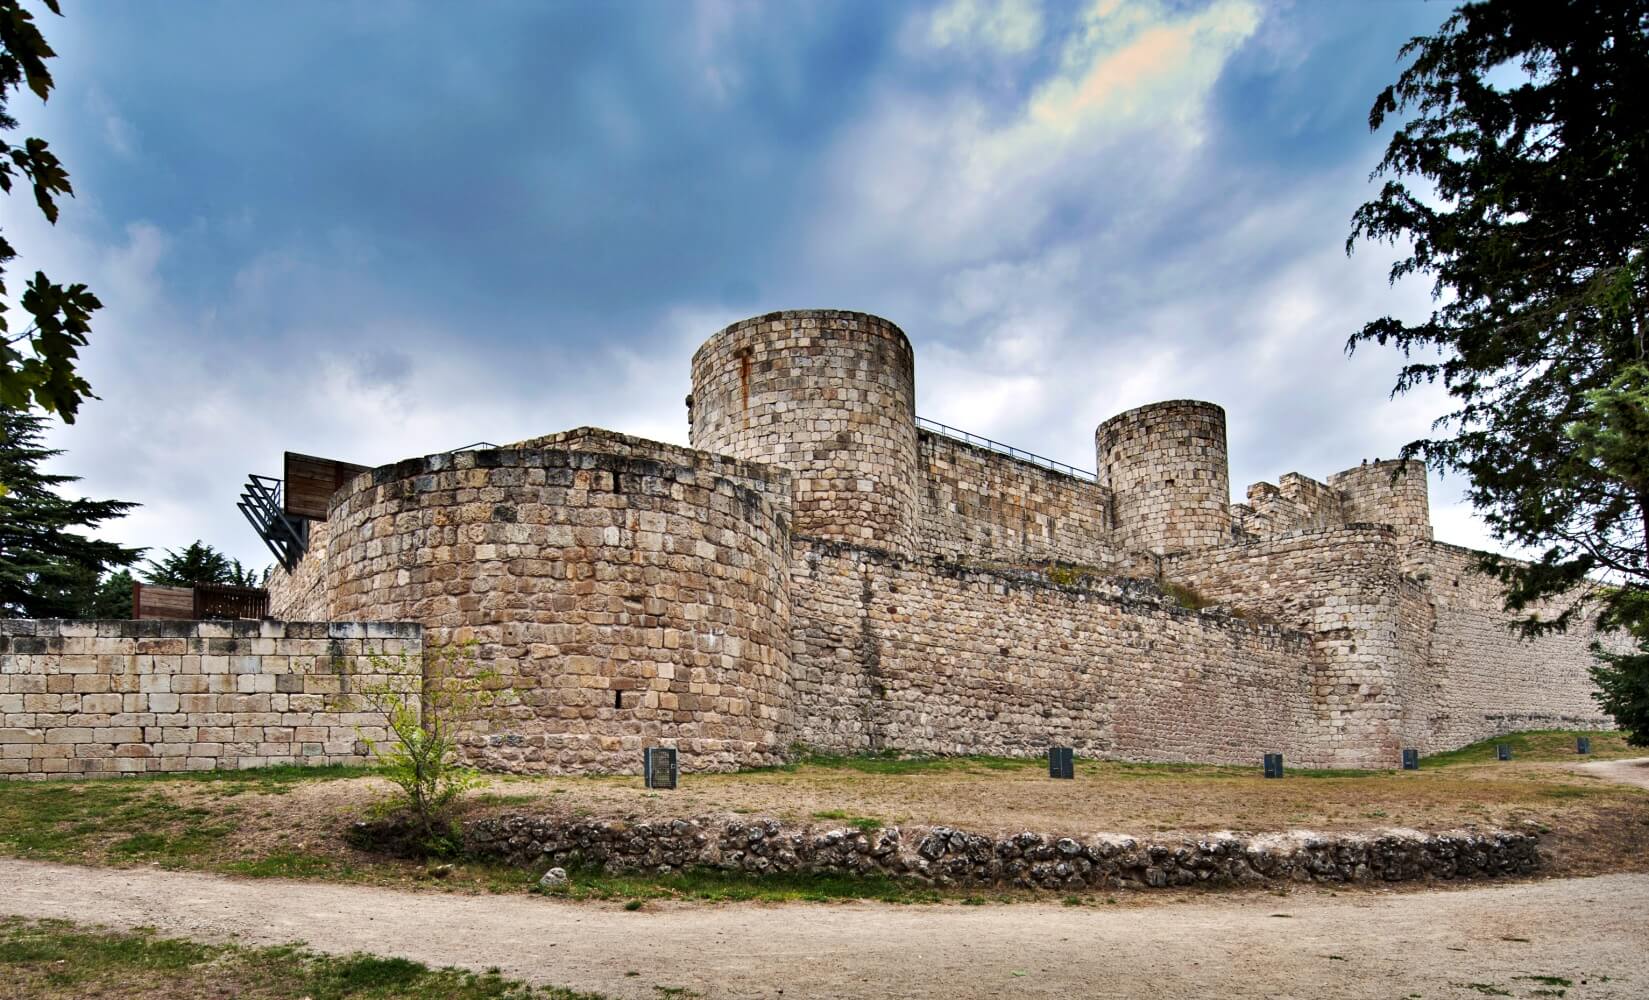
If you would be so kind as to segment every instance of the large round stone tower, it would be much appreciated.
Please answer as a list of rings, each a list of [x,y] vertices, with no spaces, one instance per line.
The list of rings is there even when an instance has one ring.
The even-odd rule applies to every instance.
[[[1218,545],[1231,535],[1225,412],[1218,405],[1194,400],[1175,400],[1145,405],[1110,418],[1096,429],[1097,468],[1100,482],[1113,490],[1115,533],[1122,545],[1161,554]]]
[[[825,310],[802,310],[774,313],[732,324],[707,340],[693,356],[690,431],[693,448],[788,468],[793,474],[793,532],[907,552],[911,549],[916,505],[917,439],[914,417],[914,357],[902,330],[887,320],[861,313]]]

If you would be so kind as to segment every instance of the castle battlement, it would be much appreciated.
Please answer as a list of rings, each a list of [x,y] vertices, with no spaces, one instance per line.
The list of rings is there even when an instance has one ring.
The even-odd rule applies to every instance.
[[[864,313],[806,310],[756,316],[714,333],[693,356],[688,449],[585,427],[505,446],[430,455],[363,472],[341,466],[303,526],[305,553],[271,583],[273,613],[294,620],[398,621],[422,625],[426,646],[475,640],[481,659],[524,694],[521,706],[469,720],[469,756],[490,768],[555,772],[633,770],[641,746],[676,745],[689,769],[775,764],[798,742],[834,751],[1037,754],[1053,743],[1119,759],[1253,762],[1270,750],[1302,765],[1394,767],[1402,747],[1439,750],[1529,724],[1607,725],[1592,703],[1586,633],[1519,641],[1508,632],[1494,581],[1470,572],[1471,552],[1432,541],[1424,468],[1416,463],[1366,462],[1318,481],[1294,472],[1248,488],[1245,503],[1230,502],[1225,411],[1208,401],[1172,400],[1125,411],[1096,428],[1093,476],[917,420],[914,351],[896,324]]]

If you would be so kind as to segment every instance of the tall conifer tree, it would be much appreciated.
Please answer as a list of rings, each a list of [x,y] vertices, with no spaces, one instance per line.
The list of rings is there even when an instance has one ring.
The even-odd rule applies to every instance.
[[[1393,392],[1441,382],[1456,406],[1435,425],[1436,436],[1409,444],[1403,454],[1470,477],[1469,498],[1499,541],[1536,553],[1530,564],[1490,558],[1483,566],[1507,584],[1507,605],[1528,633],[1563,628],[1584,613],[1649,643],[1649,415],[1649,126],[1649,0],[1493,0],[1463,4],[1433,36],[1414,38],[1401,51],[1409,64],[1375,102],[1368,121],[1375,130],[1400,113],[1414,116],[1397,127],[1375,174],[1386,178],[1378,197],[1357,209],[1347,250],[1360,240],[1393,243],[1407,252],[1391,266],[1391,280],[1421,274],[1432,280],[1436,306],[1415,323],[1386,316],[1366,324],[1348,344],[1394,345],[1408,358]],[[1649,703],[1649,657],[1608,660],[1605,707]],[[1649,709],[1637,723],[1649,741]],[[1617,671],[1638,670],[1635,682]]]
[[[59,488],[77,481],[79,477],[44,473],[37,466],[61,452],[41,446],[42,417],[33,413],[0,407],[0,617],[83,617],[91,612],[100,574],[107,569],[129,565],[141,555],[141,550],[91,538],[75,529],[92,528],[137,506],[132,502],[108,500],[70,499],[58,494]]]

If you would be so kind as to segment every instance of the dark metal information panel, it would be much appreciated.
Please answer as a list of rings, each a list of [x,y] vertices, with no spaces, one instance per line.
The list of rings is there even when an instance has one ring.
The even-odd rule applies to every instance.
[[[1509,761],[1513,758],[1511,744],[1497,744],[1497,759],[1501,761]]]
[[[1264,777],[1269,778],[1279,778],[1284,777],[1283,754],[1264,754]]]
[[[1074,779],[1074,749],[1070,747],[1050,747],[1049,752],[1049,772],[1050,778],[1063,779]]]
[[[1576,744],[1577,753],[1583,755],[1590,754],[1591,750],[1589,737],[1577,737]]]
[[[1402,752],[1402,768],[1405,770],[1419,770],[1419,754],[1417,749],[1404,749]]]
[[[647,748],[644,752],[644,775],[646,787],[672,789],[677,787],[678,772],[677,751],[673,748]]]

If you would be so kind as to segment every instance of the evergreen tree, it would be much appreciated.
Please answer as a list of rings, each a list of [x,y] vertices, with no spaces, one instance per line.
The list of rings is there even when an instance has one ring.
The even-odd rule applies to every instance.
[[[187,587],[202,583],[252,587],[260,586],[258,571],[242,566],[241,562],[229,558],[202,541],[197,540],[181,551],[166,550],[163,559],[150,561],[143,573],[145,582],[156,585]]]
[[[78,481],[78,477],[42,473],[36,466],[62,452],[40,446],[43,419],[38,414],[0,407],[0,482],[6,489],[0,493],[0,617],[77,617],[88,604],[102,570],[131,564],[143,551],[91,538],[72,529],[92,528],[135,507],[134,503],[110,500],[68,499],[57,494],[57,488]]]
[[[133,613],[133,591],[134,579],[128,570],[122,569],[105,576],[97,586],[89,606],[83,609],[81,617],[104,620],[131,620]]]
[[[1506,604],[1529,634],[1565,627],[1583,613],[1644,640],[1649,632],[1649,441],[1641,415],[1649,321],[1649,94],[1649,0],[1492,0],[1463,4],[1433,36],[1411,39],[1401,53],[1412,60],[1372,106],[1370,126],[1378,130],[1390,115],[1416,113],[1393,134],[1376,174],[1387,176],[1378,197],[1357,209],[1347,250],[1362,239],[1405,246],[1389,277],[1424,275],[1432,280],[1437,305],[1423,321],[1376,318],[1351,338],[1348,349],[1369,342],[1398,347],[1407,359],[1393,393],[1440,381],[1456,405],[1435,424],[1436,436],[1406,445],[1403,454],[1470,477],[1469,498],[1498,540],[1537,553],[1531,564],[1488,557],[1482,566],[1506,584]],[[1600,669],[1616,672],[1649,659],[1611,658]],[[1556,613],[1536,614],[1541,601],[1560,598]]]

